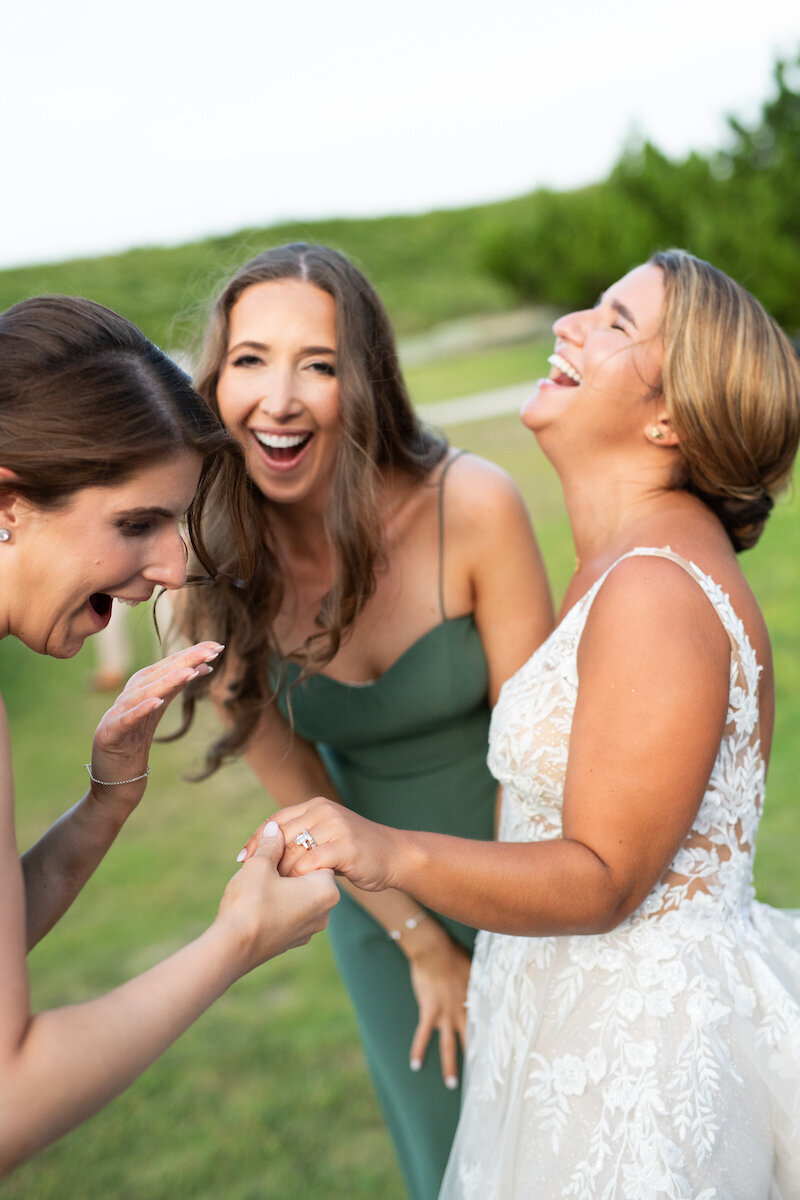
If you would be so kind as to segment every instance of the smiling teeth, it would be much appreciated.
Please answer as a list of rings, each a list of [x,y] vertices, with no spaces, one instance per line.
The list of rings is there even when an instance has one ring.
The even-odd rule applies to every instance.
[[[143,601],[137,600],[133,600],[117,597],[118,603],[123,604],[130,607],[135,607],[139,605]]]
[[[293,448],[302,444],[306,441],[309,435],[306,433],[291,435],[277,435],[259,432],[255,432],[255,437],[259,443],[269,448],[276,449],[286,449]]]
[[[547,360],[549,364],[557,368],[559,371],[578,384],[582,383],[582,377],[579,373],[570,363],[557,353],[553,353]]]

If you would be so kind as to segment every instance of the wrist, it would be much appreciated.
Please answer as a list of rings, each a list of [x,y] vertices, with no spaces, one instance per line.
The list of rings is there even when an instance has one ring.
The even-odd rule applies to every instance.
[[[105,810],[119,811],[122,822],[138,804],[144,793],[151,770],[149,762],[145,764],[140,772],[128,775],[123,769],[117,772],[106,766],[96,770],[91,762],[83,764],[90,780],[89,796]]]
[[[428,919],[419,922],[414,928],[409,930],[403,929],[402,935],[397,944],[410,964],[441,954],[448,948],[449,936],[443,928],[438,923],[433,915],[427,913]]]
[[[407,942],[413,933],[423,921],[427,919],[429,915],[426,909],[420,908],[386,930],[387,935],[391,941],[399,942]]]

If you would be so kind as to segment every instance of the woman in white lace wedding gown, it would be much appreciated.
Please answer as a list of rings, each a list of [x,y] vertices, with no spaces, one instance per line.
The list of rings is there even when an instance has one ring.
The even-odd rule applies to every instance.
[[[363,888],[400,887],[434,908],[493,932],[479,933],[470,982],[466,1077],[462,1112],[441,1200],[797,1200],[800,1196],[800,919],[754,901],[752,866],[774,715],[772,662],[764,620],[738,566],[736,552],[754,544],[792,463],[800,435],[800,366],[788,342],[754,299],[714,268],[680,252],[667,252],[631,273],[605,293],[595,308],[557,321],[552,377],[540,385],[522,417],[560,473],[579,559],[556,630],[502,689],[492,720],[489,762],[504,791],[498,843],[490,844],[385,829],[318,799],[276,814],[288,846],[283,862],[296,873],[333,865]],[[307,851],[293,841],[303,829],[316,843]]]
[[[668,870],[637,911],[614,930],[601,936],[527,938],[479,934],[470,986],[466,1100],[442,1196],[494,1200],[525,1196],[652,1200],[747,1200],[800,1197],[800,922],[754,901],[752,883],[753,846],[764,794],[764,766],[759,737],[758,664],[748,637],[727,596],[705,573],[668,550],[640,548],[630,554],[662,556],[684,569],[707,595],[731,643],[728,719],[716,761],[693,826]],[[490,767],[504,788],[499,840],[527,841],[559,838],[571,722],[578,690],[577,653],[583,629],[605,573],[572,609],[530,661],[505,684],[492,717]],[[770,1191],[774,1153],[783,1155],[781,1188]],[[776,1129],[781,1129],[784,1146],[772,1149]]]

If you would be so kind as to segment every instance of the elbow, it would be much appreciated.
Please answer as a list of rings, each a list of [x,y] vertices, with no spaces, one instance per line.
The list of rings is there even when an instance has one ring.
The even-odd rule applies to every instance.
[[[582,846],[582,852],[589,852],[592,861],[587,864],[585,857],[582,864],[583,886],[574,888],[572,894],[576,903],[572,932],[584,935],[600,935],[612,932],[625,921],[638,905],[633,889],[628,882],[620,879],[603,859],[588,847]]]
[[[604,897],[599,898],[591,918],[592,927],[585,930],[585,932],[595,934],[605,934],[613,932],[633,913],[638,906],[639,901],[633,896],[629,888],[621,889],[612,885]]]

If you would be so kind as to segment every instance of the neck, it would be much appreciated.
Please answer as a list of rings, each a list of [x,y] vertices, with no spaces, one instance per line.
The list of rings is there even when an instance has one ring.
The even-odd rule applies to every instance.
[[[610,474],[606,469],[591,472],[581,471],[562,475],[565,499],[575,547],[577,568],[589,568],[594,564],[604,565],[606,559],[624,552],[652,525],[663,510],[665,497],[671,490],[662,475],[643,470],[640,463],[624,463],[621,469]]]

